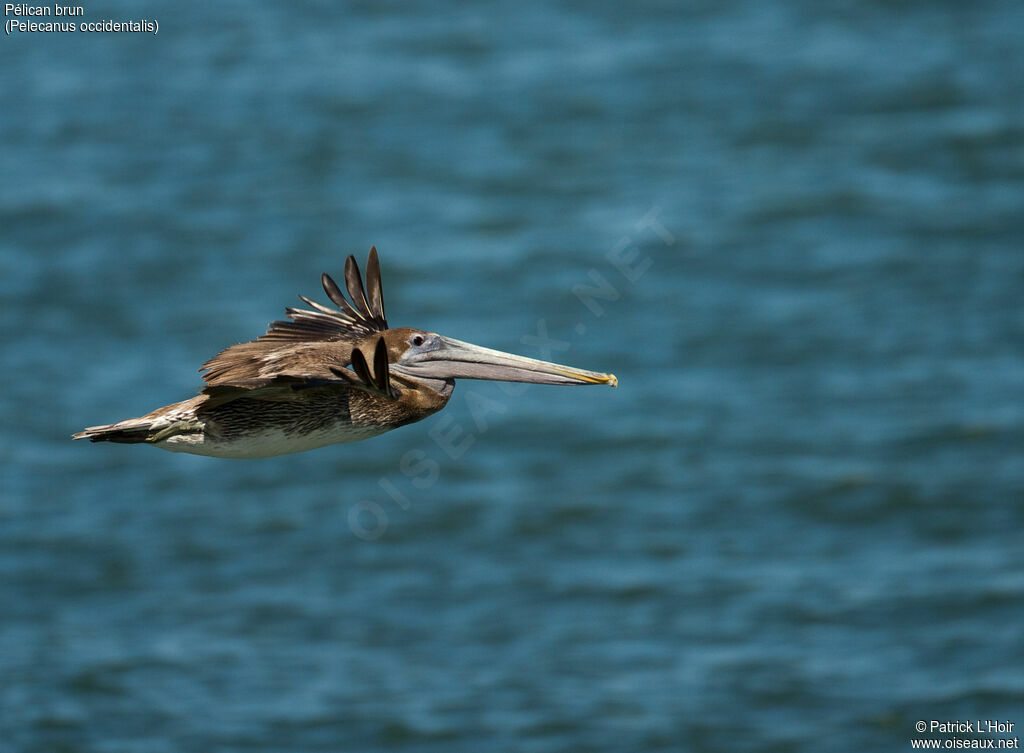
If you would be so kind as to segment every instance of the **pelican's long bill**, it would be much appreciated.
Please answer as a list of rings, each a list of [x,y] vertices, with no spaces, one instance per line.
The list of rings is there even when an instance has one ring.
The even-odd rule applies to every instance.
[[[456,379],[463,378],[556,385],[583,384],[608,384],[614,387],[619,383],[614,374],[600,373],[524,357],[486,348],[439,335],[431,335],[432,346],[428,351],[409,355],[393,366],[394,370],[414,378],[418,376],[433,379]]]

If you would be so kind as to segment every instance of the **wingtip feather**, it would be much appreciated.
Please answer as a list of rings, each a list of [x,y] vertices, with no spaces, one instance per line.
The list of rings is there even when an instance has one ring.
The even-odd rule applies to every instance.
[[[375,246],[371,246],[367,259],[366,278],[366,288],[369,307],[373,316],[377,317],[382,325],[386,330],[387,324],[383,303],[382,282],[378,254]]]

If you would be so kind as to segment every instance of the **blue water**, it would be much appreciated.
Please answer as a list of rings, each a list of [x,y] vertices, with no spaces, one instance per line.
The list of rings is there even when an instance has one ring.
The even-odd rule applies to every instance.
[[[86,6],[87,20],[157,18],[159,35],[9,35],[0,39],[0,290],[4,373],[0,523],[0,749],[14,751],[821,751],[909,750],[918,719],[1024,719],[1024,4],[980,2],[796,2],[459,4],[453,3],[116,3]],[[621,387],[500,389],[496,384],[460,381],[449,408],[429,420],[365,442],[261,461],[229,461],[164,453],[147,447],[71,443],[69,434],[194,395],[200,363],[226,345],[256,336],[302,293],[324,301],[317,279],[374,245],[380,250],[390,322],[619,375]]]

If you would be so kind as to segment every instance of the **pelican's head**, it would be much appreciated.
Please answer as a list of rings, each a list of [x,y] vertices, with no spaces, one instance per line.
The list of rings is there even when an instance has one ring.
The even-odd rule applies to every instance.
[[[462,378],[558,385],[587,384],[606,384],[617,386],[619,380],[612,374],[594,372],[520,356],[482,347],[430,332],[411,328],[394,328],[382,333],[387,349],[390,368],[396,374],[414,379],[447,381]]]

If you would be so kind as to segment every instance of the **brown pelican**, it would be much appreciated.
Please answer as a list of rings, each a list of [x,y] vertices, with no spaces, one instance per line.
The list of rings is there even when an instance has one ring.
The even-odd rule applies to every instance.
[[[370,249],[366,269],[366,288],[353,255],[346,260],[345,281],[351,303],[327,273],[320,278],[326,294],[338,306],[337,310],[300,296],[312,309],[286,308],[290,321],[274,321],[262,337],[223,350],[201,367],[205,384],[199,395],[117,423],[86,428],[72,438],[123,443],[145,443],[170,451],[231,458],[258,458],[304,451],[336,443],[359,441],[420,420],[444,408],[453,392],[455,379],[464,378],[560,385],[618,383],[614,374],[592,372],[488,349],[430,332],[406,327],[389,328],[384,312],[379,262],[375,247]]]

